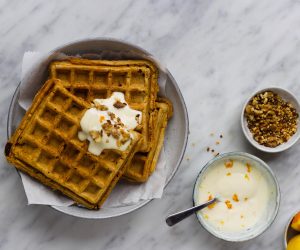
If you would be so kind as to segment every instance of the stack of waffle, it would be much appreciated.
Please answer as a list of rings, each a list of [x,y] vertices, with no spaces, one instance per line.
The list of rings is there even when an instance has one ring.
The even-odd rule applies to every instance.
[[[5,152],[8,160],[18,168],[48,186],[63,193],[71,198],[77,203],[91,209],[99,209],[120,178],[137,183],[145,182],[155,169],[161,148],[163,144],[164,135],[168,120],[172,115],[172,105],[168,99],[157,97],[158,87],[157,79],[158,75],[157,69],[151,62],[143,60],[116,61],[90,60],[74,58],[67,61],[58,61],[52,62],[49,68],[50,72],[49,80],[45,83],[34,99],[32,105],[25,115],[21,123],[12,137],[6,145]],[[113,92],[120,92],[124,93],[126,101],[131,108],[142,112],[142,121],[133,132],[133,138],[128,148],[124,151],[113,149],[105,149],[99,157],[88,152],[88,141],[79,141],[78,136],[80,129],[80,121],[85,111],[90,108],[93,100],[109,98]]]

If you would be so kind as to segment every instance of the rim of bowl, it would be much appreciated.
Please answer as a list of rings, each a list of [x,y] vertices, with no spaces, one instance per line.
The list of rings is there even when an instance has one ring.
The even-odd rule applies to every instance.
[[[295,211],[289,219],[287,224],[286,225],[284,230],[284,234],[283,243],[285,248],[287,248],[288,241],[287,240],[287,234],[290,227],[293,219],[295,215],[299,213],[300,211],[300,210],[296,210],[298,211]]]
[[[289,144],[287,144],[287,142],[280,145],[274,148],[268,147],[265,146],[260,144],[254,140],[250,131],[248,128],[247,124],[247,120],[245,118],[245,109],[250,100],[255,96],[255,95],[268,90],[276,93],[280,95],[281,97],[280,92],[286,93],[285,94],[290,98],[282,98],[287,101],[292,100],[296,103],[296,107],[294,107],[299,115],[300,115],[299,110],[300,112],[300,105],[297,98],[296,97],[292,92],[284,88],[275,86],[269,86],[271,87],[266,87],[257,91],[256,91],[248,98],[247,99],[243,106],[243,108],[241,114],[241,125],[243,132],[245,136],[252,146],[261,151],[268,153],[277,153],[282,152],[290,148],[298,141],[300,137],[300,133],[296,134],[297,132],[288,140]],[[298,119],[297,130],[299,130],[300,129],[299,122],[299,117]]]
[[[181,91],[178,85],[176,80],[170,72],[168,68],[164,68],[166,72],[177,92],[182,103],[186,125],[183,145],[180,156],[177,162],[176,166],[171,174],[167,179],[164,188],[165,189],[173,178],[179,168],[184,156],[186,149],[190,132],[189,127],[189,118],[186,104]],[[65,47],[73,45],[84,42],[99,41],[110,41],[123,44],[128,46],[128,45],[150,56],[154,56],[146,50],[137,45],[131,43],[121,39],[112,38],[108,37],[96,37],[94,38],[80,39],[72,41],[73,42],[66,43],[53,49],[48,52],[53,53],[65,48]],[[70,216],[79,218],[94,219],[102,219],[116,217],[126,214],[130,213],[141,208],[150,203],[154,199],[150,199],[141,202],[135,207],[129,210],[124,212],[120,212],[119,214],[111,216],[105,216],[100,218],[96,217],[90,217],[82,215],[75,214],[67,211],[58,206],[46,205],[56,210]],[[8,111],[7,122],[7,141],[11,134],[11,117],[12,113],[11,111],[13,103],[19,94],[19,90],[21,82],[20,80],[15,90],[11,99]],[[20,174],[17,170],[17,172],[20,177]]]
[[[279,210],[281,197],[281,194],[278,180],[277,179],[271,168],[264,161],[257,157],[251,154],[244,152],[238,151],[234,151],[236,152],[230,152],[221,154],[208,161],[200,171],[196,179],[193,190],[193,202],[194,206],[196,203],[195,201],[196,189],[199,183],[200,178],[204,173],[215,161],[220,160],[226,157],[231,156],[240,156],[245,157],[257,162],[265,168],[268,172],[274,181],[276,188],[276,194],[277,192],[276,201],[276,205],[269,223],[257,233],[244,238],[238,239],[232,239],[224,237],[222,237],[209,229],[203,222],[202,224],[202,220],[201,218],[197,212],[195,214],[197,219],[200,224],[204,229],[215,237],[229,242],[242,242],[247,241],[256,237],[262,234],[272,225],[276,218]]]

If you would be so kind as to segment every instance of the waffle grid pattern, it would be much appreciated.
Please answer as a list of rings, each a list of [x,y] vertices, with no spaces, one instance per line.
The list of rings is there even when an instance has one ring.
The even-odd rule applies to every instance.
[[[52,89],[40,104],[36,112],[31,115],[31,120],[27,124],[18,142],[18,147],[15,148],[15,154],[23,158],[21,159],[32,166],[49,178],[72,191],[79,196],[94,204],[98,203],[115,177],[119,175],[120,168],[124,165],[124,160],[129,155],[128,150],[123,152],[116,150],[104,150],[98,158],[87,151],[87,143],[77,140],[77,134],[80,127],[80,119],[85,109],[88,108],[88,104],[82,101],[71,94],[61,85],[55,84]]]
[[[102,99],[109,98],[113,92],[123,92],[126,100],[131,107],[142,112],[142,122],[136,129],[136,131],[142,133],[143,140],[140,146],[140,151],[146,152],[150,150],[151,138],[149,131],[149,116],[150,112],[154,107],[154,102],[156,98],[152,93],[154,93],[152,83],[152,74],[151,69],[145,66],[123,65],[118,65],[115,67],[111,65],[76,65],[71,63],[58,61],[52,63],[50,67],[51,78],[56,79],[60,79],[65,87],[74,95],[90,102],[97,98]]]
[[[147,181],[152,172],[154,171],[159,157],[159,154],[163,145],[165,130],[168,120],[172,115],[172,104],[169,102],[165,102],[167,101],[163,99],[156,103],[157,109],[151,113],[154,131],[153,132],[154,136],[151,150],[148,152],[136,152],[133,157],[132,161],[129,163],[124,177],[128,180],[132,182],[143,182]]]

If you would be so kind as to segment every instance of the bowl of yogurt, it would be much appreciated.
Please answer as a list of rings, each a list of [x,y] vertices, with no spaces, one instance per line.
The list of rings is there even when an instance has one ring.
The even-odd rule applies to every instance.
[[[239,152],[232,152],[217,156],[206,164],[200,172],[195,183],[193,196],[194,206],[203,203],[217,196],[219,201],[196,213],[197,218],[202,226],[213,235],[223,240],[235,242],[245,241],[256,237],[261,234],[271,226],[278,212],[280,201],[280,192],[278,182],[274,174],[268,165],[260,159],[247,153]]]

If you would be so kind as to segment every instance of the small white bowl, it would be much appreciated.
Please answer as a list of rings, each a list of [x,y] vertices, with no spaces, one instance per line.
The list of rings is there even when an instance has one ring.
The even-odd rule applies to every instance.
[[[297,132],[285,143],[273,148],[262,145],[255,141],[252,134],[247,125],[247,121],[245,115],[245,109],[247,105],[252,98],[259,93],[261,93],[267,91],[271,91],[278,94],[280,96],[286,101],[292,104],[293,106],[296,110],[299,115],[300,111],[300,105],[296,97],[289,91],[285,89],[278,87],[268,87],[270,88],[265,88],[260,90],[256,92],[248,98],[243,107],[242,113],[241,116],[241,124],[243,132],[245,136],[252,145],[256,148],[264,152],[270,153],[274,153],[281,152],[288,149],[289,148],[297,142],[300,137],[299,117],[298,119]]]
[[[252,227],[244,231],[238,232],[227,232],[217,229],[208,223],[203,217],[200,213],[196,213],[196,216],[201,225],[210,233],[216,237],[226,241],[233,242],[241,242],[249,240],[254,238],[260,235],[264,232],[271,226],[275,219],[277,215],[279,209],[280,203],[280,197],[281,197],[279,185],[275,175],[269,166],[263,161],[257,157],[253,155],[243,152],[230,152],[218,156],[209,161],[202,169],[199,174],[197,178],[194,186],[193,195],[193,201],[194,205],[198,205],[199,190],[199,186],[202,181],[206,171],[210,168],[213,167],[221,161],[232,159],[233,160],[239,160],[243,162],[248,162],[252,166],[258,169],[265,177],[270,187],[273,191],[267,206],[266,211],[261,219]]]

